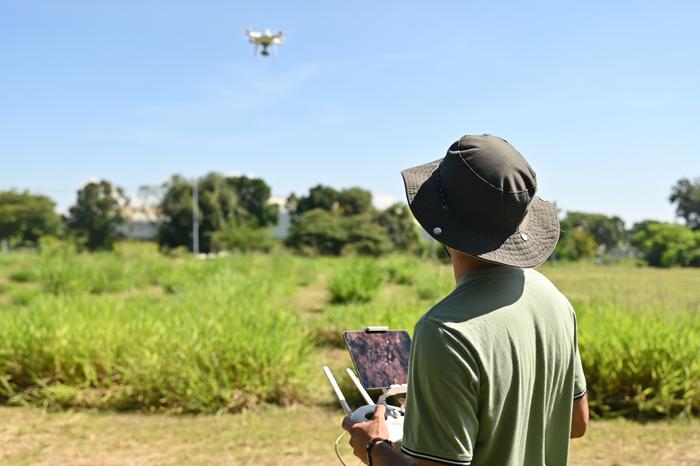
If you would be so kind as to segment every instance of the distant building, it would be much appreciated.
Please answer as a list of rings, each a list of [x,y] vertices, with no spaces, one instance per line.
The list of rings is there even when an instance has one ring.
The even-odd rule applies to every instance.
[[[157,236],[160,221],[156,209],[127,207],[122,210],[122,214],[125,218],[125,222],[117,227],[117,232],[127,238],[137,240],[155,240]]]
[[[269,201],[269,204],[276,205],[278,206],[278,214],[277,223],[273,228],[271,232],[271,236],[276,239],[284,239],[288,235],[291,223],[291,218],[286,206],[286,198],[277,196],[272,196]]]
[[[137,240],[156,240],[159,226],[161,220],[155,208],[137,208],[129,206],[122,210],[125,222],[117,227],[117,232],[127,238]],[[279,206],[277,224],[272,227],[271,232],[272,237],[278,239],[283,239],[287,237],[291,223],[291,219],[289,213],[286,208],[286,198],[282,197],[271,197],[268,203]]]

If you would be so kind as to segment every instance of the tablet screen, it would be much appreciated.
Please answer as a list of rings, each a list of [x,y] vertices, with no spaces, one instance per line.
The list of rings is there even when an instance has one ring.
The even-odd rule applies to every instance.
[[[377,332],[353,331],[343,333],[345,341],[358,374],[361,384],[367,389],[387,388],[395,384],[406,384],[408,379],[408,365],[411,341],[409,334],[405,331],[387,331]]]

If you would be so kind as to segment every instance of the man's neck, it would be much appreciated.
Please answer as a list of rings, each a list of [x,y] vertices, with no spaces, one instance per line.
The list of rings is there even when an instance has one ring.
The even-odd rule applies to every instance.
[[[451,253],[454,276],[457,283],[466,275],[472,272],[480,269],[496,267],[500,266],[500,264],[491,263],[473,256],[467,255],[450,248],[450,253]]]

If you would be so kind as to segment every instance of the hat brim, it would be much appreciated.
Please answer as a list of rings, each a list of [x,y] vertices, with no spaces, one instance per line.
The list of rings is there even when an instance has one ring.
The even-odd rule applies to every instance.
[[[535,267],[543,263],[552,253],[558,241],[560,232],[558,215],[556,209],[552,203],[535,196],[529,204],[528,211],[518,230],[514,232],[499,232],[485,231],[473,225],[455,213],[450,207],[444,208],[436,178],[438,174],[437,170],[442,160],[438,159],[432,162],[403,170],[402,174],[409,206],[414,216],[427,233],[437,241],[461,252],[492,262],[515,267],[526,268]]]

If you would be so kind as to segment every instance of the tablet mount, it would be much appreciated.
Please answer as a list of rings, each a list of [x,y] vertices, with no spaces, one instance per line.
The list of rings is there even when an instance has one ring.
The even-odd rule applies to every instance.
[[[362,422],[366,422],[372,419],[377,404],[384,404],[386,408],[385,418],[389,432],[389,440],[395,443],[400,441],[403,434],[404,412],[404,408],[386,404],[386,400],[391,396],[403,394],[407,393],[407,384],[392,384],[387,387],[378,387],[382,392],[378,399],[376,405],[367,391],[353,371],[349,367],[345,370],[359,392],[367,404],[352,410],[348,404],[342,392],[329,368],[324,366],[323,369],[335,393],[342,408],[354,423]],[[366,327],[363,332],[368,334],[379,333],[385,333],[389,331],[387,327]],[[358,368],[357,361],[353,357],[353,361]],[[366,370],[359,366],[359,370]],[[407,334],[404,338],[408,339]]]

